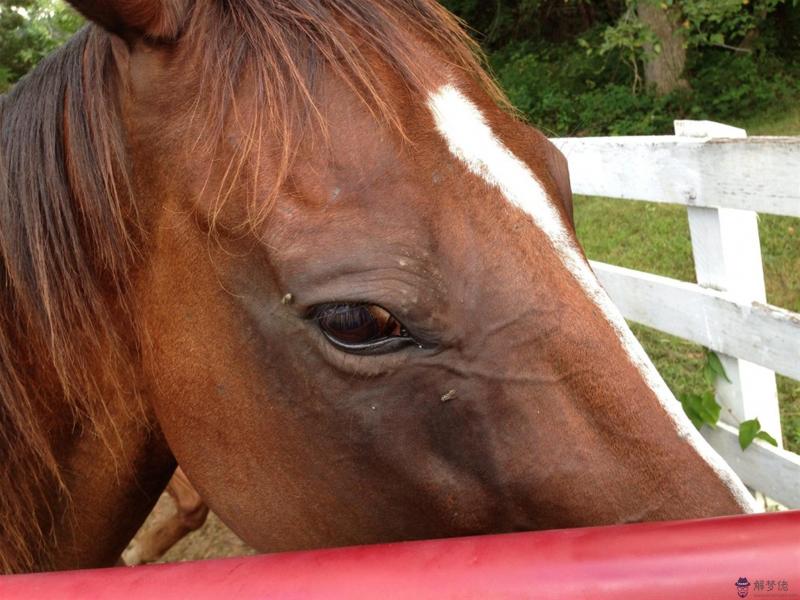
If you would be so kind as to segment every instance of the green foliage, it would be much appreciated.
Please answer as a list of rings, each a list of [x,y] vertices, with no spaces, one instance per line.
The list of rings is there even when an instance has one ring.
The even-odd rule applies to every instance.
[[[651,30],[637,19],[636,8],[643,2],[657,4],[665,11],[669,10],[672,18],[676,20],[688,47],[699,48],[708,46],[721,47],[747,52],[765,47],[759,32],[771,26],[769,19],[778,8],[788,3],[793,7],[797,6],[798,0],[757,0],[752,3],[748,0],[626,0],[627,8],[617,22],[607,27],[604,33],[605,42],[602,49],[606,51],[617,48],[624,50],[634,70],[638,70],[637,63],[645,58],[648,45],[657,54],[660,50]]]
[[[777,441],[769,434],[761,429],[760,423],[758,419],[752,419],[741,423],[740,425],[738,438],[741,449],[744,450],[751,445],[755,439],[760,439],[777,447]]]
[[[673,99],[662,99],[646,94],[632,94],[626,64],[616,52],[611,56],[585,51],[584,47],[598,47],[602,42],[602,32],[598,27],[578,38],[582,45],[562,44],[538,44],[523,43],[511,45],[491,56],[493,69],[512,102],[534,125],[553,135],[620,134],[648,133],[654,130],[662,130],[672,125],[668,105]]]
[[[691,393],[680,394],[679,399],[685,412],[697,429],[707,425],[714,428],[719,420],[722,408],[715,398],[713,389],[699,394]],[[751,445],[754,439],[760,439],[776,446],[778,445],[775,439],[768,433],[762,430],[758,419],[752,419],[740,423],[738,437],[740,446],[743,451]],[[713,386],[718,379],[730,380],[717,354],[708,349],[704,349],[705,357],[705,362],[703,366],[703,373],[707,383]]]
[[[715,427],[720,417],[722,407],[716,401],[714,391],[710,390],[699,394],[685,393],[679,396],[684,411],[698,430],[705,425]],[[777,441],[769,434],[762,430],[758,419],[752,419],[740,423],[738,437],[740,446],[743,451],[751,445],[754,439],[761,439],[777,447]],[[707,383],[713,386],[718,379],[730,380],[717,354],[708,349],[704,349],[705,361],[703,368],[704,377]]]
[[[699,394],[691,393],[680,394],[679,398],[685,412],[698,430],[704,425],[715,427],[720,417],[722,407],[717,403],[713,387],[719,378],[731,382],[717,354],[708,349],[704,349],[705,360],[702,370],[706,383],[712,388]]]
[[[733,54],[724,50],[708,50],[695,59],[690,67],[693,91],[688,94],[692,101],[688,108],[690,113],[703,117],[707,116],[729,121],[762,111],[788,105],[793,102],[800,90],[799,65],[784,62],[773,54]]]
[[[654,33],[637,18],[635,10],[635,4],[629,1],[629,7],[614,25],[606,27],[603,33],[603,41],[597,50],[586,44],[582,44],[590,55],[595,51],[605,54],[616,51],[630,68],[633,74],[632,91],[635,95],[641,87],[640,62],[647,52],[646,48],[652,48],[656,52],[660,52],[660,45]]]
[[[55,0],[6,0],[0,6],[0,92],[4,91],[32,68],[45,56],[62,43],[82,25],[82,19],[62,2]]]
[[[718,356],[715,352],[705,349],[705,353],[706,359],[703,368],[704,377],[709,384],[714,385],[718,379],[722,379],[730,383],[731,382]]]
[[[742,121],[742,117],[788,107],[800,92],[800,63],[795,49],[800,46],[800,0],[662,0],[659,4],[679,13],[681,26],[689,46],[686,77],[691,87],[662,97],[635,84],[648,45],[659,51],[657,39],[636,17],[636,0],[615,0],[600,3],[580,0],[445,0],[445,4],[481,33],[476,34],[490,53],[492,67],[515,105],[535,125],[552,135],[671,134],[672,120],[682,118]]]
[[[510,48],[492,57],[496,73],[513,104],[538,126],[548,131],[565,134],[583,131],[583,124],[597,125],[603,128],[611,127],[619,116],[629,113],[631,103],[638,104],[640,100],[623,91],[615,93],[615,88],[621,85],[617,81],[625,77],[624,68],[620,74],[622,78],[604,72],[606,67],[604,59],[599,56],[589,56],[582,52],[575,52],[571,47],[555,45],[536,47],[524,43]],[[610,76],[611,81],[602,81]],[[635,112],[642,112],[638,106]]]
[[[683,393],[679,395],[679,399],[685,412],[695,427],[700,430],[705,425],[715,428],[719,420],[722,408],[715,398],[714,388],[698,393]],[[738,435],[739,443],[742,450],[750,446],[755,439],[760,439],[775,446],[779,444],[768,432],[762,430],[758,419],[752,419],[740,423]],[[704,378],[707,384],[713,386],[718,379],[730,380],[718,356],[712,351],[704,349],[705,360],[702,369]],[[791,430],[790,426],[787,430]]]
[[[704,425],[715,427],[720,418],[721,406],[717,403],[713,392],[705,392],[700,394],[687,393],[681,394],[679,398],[685,412],[697,429],[699,429]]]
[[[679,399],[685,412],[695,427],[700,430],[704,425],[714,428],[719,420],[722,408],[715,398],[713,388],[700,393],[684,393],[679,395]],[[762,430],[758,419],[746,420],[740,424],[738,437],[741,449],[744,450],[751,445],[754,439],[761,439],[777,447],[777,441],[769,434]],[[717,354],[709,349],[704,349],[705,359],[703,367],[703,374],[707,383],[712,386],[720,379],[731,382]]]
[[[750,0],[663,0],[663,4],[677,7],[683,14],[683,25],[687,32],[687,39],[690,46],[720,46],[745,43],[752,45],[751,36],[768,25],[767,19],[783,4],[797,5],[797,0],[757,0],[751,3]]]
[[[624,0],[606,0],[599,2],[591,0],[441,0],[442,4],[466,21],[475,32],[486,49],[490,51],[501,49],[508,44],[534,40],[546,40],[550,42],[560,42],[571,40],[576,36],[599,24],[612,24],[624,8]]]
[[[734,53],[724,49],[710,48],[690,54],[687,69],[690,88],[659,97],[651,90],[634,90],[630,74],[630,57],[625,55],[626,49],[604,47],[604,31],[599,27],[585,33],[572,44],[514,43],[491,55],[492,67],[511,100],[534,125],[553,135],[631,135],[672,133],[672,120],[684,118],[739,122],[743,116],[790,106],[800,92],[800,64],[783,58],[775,53]]]

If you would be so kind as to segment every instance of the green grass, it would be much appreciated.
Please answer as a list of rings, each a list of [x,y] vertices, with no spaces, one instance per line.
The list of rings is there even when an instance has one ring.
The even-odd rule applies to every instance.
[[[577,197],[575,204],[576,226],[579,238],[589,258],[687,281],[694,281],[695,277],[686,208],[680,206],[584,197]],[[800,313],[800,219],[762,215],[759,221],[768,302]],[[709,388],[702,375],[704,356],[702,347],[646,327],[634,324],[632,328],[675,394],[687,392],[698,393]],[[778,383],[785,446],[800,453],[800,382],[779,376]],[[751,134],[772,135],[800,135],[800,108],[791,112],[743,124]]]
[[[783,110],[775,112],[769,112],[752,117],[733,124],[746,129],[749,135],[768,135],[775,136],[800,135],[800,105],[796,105],[787,110]]]

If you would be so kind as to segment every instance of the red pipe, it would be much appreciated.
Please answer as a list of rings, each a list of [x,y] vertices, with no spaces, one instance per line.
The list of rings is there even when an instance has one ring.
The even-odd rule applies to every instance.
[[[148,598],[201,600],[215,598],[245,600],[281,598],[368,599],[551,599],[634,600],[665,599],[737,599],[740,589],[750,598],[800,599],[800,511],[702,520],[552,531],[393,544],[178,564],[0,577],[0,599]]]

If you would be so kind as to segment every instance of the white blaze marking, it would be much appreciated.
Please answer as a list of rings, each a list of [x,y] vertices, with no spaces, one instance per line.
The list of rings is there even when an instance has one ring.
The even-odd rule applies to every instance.
[[[619,312],[574,244],[563,222],[560,214],[549,199],[542,185],[527,165],[512,153],[493,132],[480,110],[453,85],[445,85],[429,97],[428,105],[435,119],[436,127],[447,143],[451,152],[465,164],[471,172],[481,177],[490,185],[500,190],[509,202],[529,214],[535,223],[547,236],[566,267],[600,309],[617,334],[624,348],[665,410],[672,418],[678,432],[712,468],[731,491],[744,509],[756,512],[761,511],[754,499],[727,463],[712,448],[691,423]]]

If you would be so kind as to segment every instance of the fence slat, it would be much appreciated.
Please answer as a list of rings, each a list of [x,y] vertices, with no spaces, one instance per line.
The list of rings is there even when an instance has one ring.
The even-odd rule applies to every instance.
[[[800,314],[763,304],[737,301],[724,293],[664,277],[592,261],[592,266],[601,282],[626,318],[708,347],[718,352],[739,357],[770,368],[789,377],[800,380]]]
[[[704,436],[714,448],[728,463],[746,484],[789,508],[800,508],[800,457],[796,454],[771,446],[757,439],[743,452],[739,446],[737,429],[727,424],[719,423],[715,429],[704,428],[702,432]]]
[[[621,136],[588,138],[556,138],[552,140],[568,159],[574,193],[580,194],[698,206],[734,208],[764,213],[800,217],[800,138],[758,137],[735,139],[687,138],[672,136]]]
[[[767,303],[757,216],[755,212],[735,209],[688,206],[687,209],[697,281],[701,286],[727,292],[740,301]],[[722,412],[722,419],[732,424],[758,418],[762,428],[776,438],[782,447],[782,436],[776,378],[771,370],[736,357],[719,354],[729,380],[718,378],[715,384],[717,400],[728,410]],[[720,137],[746,139],[747,135],[745,130],[711,122],[691,121],[675,121],[675,134],[681,137]]]

